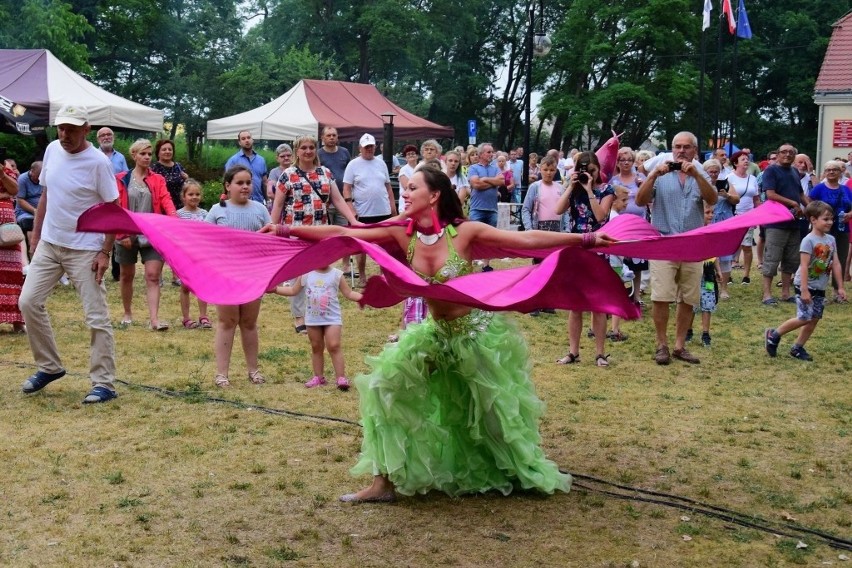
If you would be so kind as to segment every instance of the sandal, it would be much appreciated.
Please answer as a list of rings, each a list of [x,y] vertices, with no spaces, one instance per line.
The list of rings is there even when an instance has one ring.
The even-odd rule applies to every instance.
[[[87,395],[83,400],[83,404],[105,403],[118,397],[117,393],[113,390],[104,386],[95,386]]]
[[[203,329],[211,329],[212,325],[208,317],[207,316],[203,316],[199,318],[198,323],[198,327],[202,328]]]
[[[395,343],[399,341],[399,336],[396,334],[392,334],[388,336],[387,341],[390,343]]]
[[[216,374],[214,378],[214,384],[218,387],[223,388],[227,388],[231,386],[228,377],[223,374]]]
[[[248,378],[251,383],[257,385],[266,383],[265,379],[258,369],[253,370],[248,373]]]
[[[609,359],[609,354],[605,355],[599,354],[596,357],[595,363],[597,367],[607,367],[609,366],[608,357]]]
[[[606,334],[607,338],[614,342],[620,342],[627,341],[628,335],[620,331],[616,332],[615,331],[611,331]]]
[[[183,319],[182,323],[184,328],[189,329],[194,329],[198,328],[200,324],[192,319],[186,318],[187,319]]]
[[[152,323],[148,326],[151,331],[158,331],[156,332],[167,331],[169,328],[169,324],[164,322],[158,322],[156,325]]]
[[[580,358],[579,354],[573,354],[569,352],[566,356],[556,360],[556,363],[562,365],[568,364],[579,363],[580,362]]]

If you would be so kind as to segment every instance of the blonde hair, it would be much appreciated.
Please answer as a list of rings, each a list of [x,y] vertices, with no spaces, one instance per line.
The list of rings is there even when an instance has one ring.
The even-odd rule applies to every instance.
[[[130,146],[129,151],[131,155],[134,155],[140,151],[146,148],[151,148],[153,153],[153,146],[151,142],[147,139],[139,138]]]
[[[317,149],[318,147],[318,142],[315,136],[309,134],[305,134],[298,137],[293,140],[293,148],[296,155],[296,164],[298,167],[298,150],[303,142],[312,142]],[[320,167],[319,153],[315,150],[313,161],[313,167]]]
[[[181,197],[184,198],[188,190],[192,187],[196,187],[203,193],[203,187],[201,183],[197,180],[193,178],[189,178],[184,181],[182,186],[181,193]]]

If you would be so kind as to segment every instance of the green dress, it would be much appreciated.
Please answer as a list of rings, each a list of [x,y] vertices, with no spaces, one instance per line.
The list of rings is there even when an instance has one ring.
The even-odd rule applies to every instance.
[[[570,490],[571,475],[560,473],[556,464],[546,458],[541,450],[538,424],[544,405],[536,396],[531,378],[527,347],[517,329],[499,315],[475,309],[468,314],[450,321],[428,318],[423,323],[409,325],[401,334],[398,342],[386,345],[380,355],[366,360],[373,371],[354,380],[360,394],[363,436],[360,458],[350,472],[357,474],[386,475],[400,494],[411,495],[436,489],[451,495],[497,490],[507,496],[514,488],[535,489],[547,493]],[[428,282],[439,283],[472,272],[471,264],[459,257],[451,243],[456,231],[450,225],[447,229],[448,261],[434,277],[423,276]],[[409,263],[414,253],[414,236],[408,250]]]

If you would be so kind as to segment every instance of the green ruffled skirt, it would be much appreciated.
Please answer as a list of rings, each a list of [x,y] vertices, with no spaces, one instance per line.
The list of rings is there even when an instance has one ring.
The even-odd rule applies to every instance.
[[[354,474],[386,475],[400,494],[411,495],[436,489],[451,495],[497,490],[507,496],[514,488],[535,489],[547,493],[570,490],[571,475],[560,473],[555,463],[545,458],[540,446],[538,423],[544,406],[534,393],[526,344],[519,332],[497,314],[475,310],[468,315],[449,322],[428,318],[424,323],[411,325],[402,333],[397,343],[387,345],[379,356],[366,360],[373,371],[354,380],[359,392],[364,437],[359,462],[350,470]]]

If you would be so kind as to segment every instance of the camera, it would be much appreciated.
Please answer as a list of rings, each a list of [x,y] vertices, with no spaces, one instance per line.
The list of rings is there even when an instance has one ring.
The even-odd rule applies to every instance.
[[[589,163],[578,163],[574,171],[578,174],[577,179],[582,184],[588,183],[589,178],[588,172],[587,174]]]
[[[668,162],[667,166],[668,164],[669,171],[680,171],[682,168],[682,163],[680,162]]]

